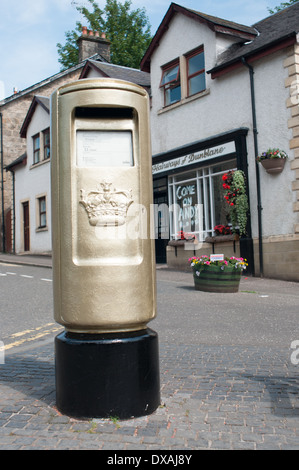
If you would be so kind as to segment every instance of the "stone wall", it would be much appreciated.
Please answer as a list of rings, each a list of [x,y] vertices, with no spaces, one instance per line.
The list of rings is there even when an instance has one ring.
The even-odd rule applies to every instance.
[[[292,182],[292,189],[295,193],[296,197],[293,206],[293,211],[299,213],[299,45],[298,43],[288,50],[288,56],[284,63],[284,67],[288,70],[288,77],[285,82],[285,87],[289,89],[289,93],[290,97],[287,101],[287,108],[290,108],[291,117],[288,122],[288,126],[292,131],[292,138],[290,141],[290,149],[294,151],[294,158],[291,163],[291,168],[294,174],[294,179]],[[294,225],[294,234],[299,234],[299,217],[298,222]]]
[[[0,102],[0,112],[2,115],[2,123],[3,155],[4,167],[14,161],[26,151],[26,139],[20,137],[20,130],[27,113],[31,104],[32,100],[35,95],[45,96],[49,97],[57,88],[67,83],[74,81],[78,79],[84,65],[82,65],[71,68],[69,72],[63,72],[56,75],[12,96],[5,99]],[[4,213],[6,214],[10,209],[12,205],[12,182],[11,173],[4,170],[3,174],[4,180]],[[0,251],[2,251],[3,242],[2,225],[2,208],[0,207],[1,226],[0,233]],[[0,179],[0,194],[2,194],[1,181]],[[4,238],[10,238],[8,232]],[[6,243],[7,249],[10,243]]]

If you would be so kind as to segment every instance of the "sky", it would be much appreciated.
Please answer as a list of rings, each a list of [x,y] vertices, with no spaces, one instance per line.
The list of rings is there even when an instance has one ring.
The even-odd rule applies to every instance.
[[[87,0],[0,0],[0,100],[13,94],[14,89],[21,91],[59,72],[61,67],[58,61],[57,43],[65,44],[65,32],[75,29],[77,20],[84,24],[84,19],[76,9],[76,4],[85,6],[89,5]],[[269,16],[268,7],[272,8],[280,4],[282,0],[175,0],[179,5],[246,25],[251,25]],[[171,0],[132,0],[131,10],[144,7],[150,23],[152,33],[154,35],[171,3]],[[105,6],[106,0],[98,0],[97,3],[101,9]]]

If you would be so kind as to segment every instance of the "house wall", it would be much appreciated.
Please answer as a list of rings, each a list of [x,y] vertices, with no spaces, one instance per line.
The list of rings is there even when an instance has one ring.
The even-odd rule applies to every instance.
[[[213,80],[210,75],[206,74],[206,92],[174,104],[163,109],[163,93],[159,86],[161,78],[161,66],[202,44],[205,50],[205,70],[213,68],[216,62],[216,56],[225,44],[223,37],[218,36],[205,25],[201,25],[183,15],[176,15],[172,21],[151,58],[152,102],[151,116],[153,143],[153,155],[158,154],[241,127],[249,128],[247,139],[248,163],[248,180],[251,211],[252,234],[254,241],[254,250],[256,274],[259,274],[258,224],[256,171],[260,173],[264,274],[269,277],[280,277],[295,280],[299,280],[299,260],[294,253],[299,250],[298,226],[299,196],[299,186],[297,182],[299,178],[299,151],[294,148],[299,146],[299,134],[298,107],[287,105],[294,76],[288,82],[288,76],[298,70],[295,66],[298,62],[298,47],[283,49],[253,62],[258,136],[258,152],[266,151],[269,147],[277,147],[286,151],[289,156],[282,174],[270,175],[259,164],[257,170],[252,121],[250,80],[248,67],[242,66]],[[283,252],[288,252],[295,262],[291,274],[284,262]],[[168,259],[170,265],[174,256],[174,249],[168,247]],[[274,261],[273,252],[280,250]],[[185,253],[184,260],[189,257],[189,253]]]
[[[15,249],[16,253],[24,252],[23,202],[29,201],[30,243],[30,253],[44,253],[51,252],[51,208],[50,185],[50,160],[42,161],[40,163],[33,165],[33,145],[32,136],[46,129],[50,126],[50,116],[39,104],[36,108],[27,130],[26,146],[27,152],[27,165],[19,167],[15,170]],[[47,224],[46,228],[39,229],[38,198],[45,195],[46,201]]]
[[[56,89],[66,83],[79,79],[83,65],[76,67],[69,72],[48,79],[38,84],[5,99],[0,102],[0,112],[2,115],[2,128],[3,150],[4,167],[12,162],[25,152],[26,148],[26,140],[20,137],[20,130],[31,103],[34,95],[40,95],[49,97]],[[6,213],[12,206],[12,182],[11,173],[4,171],[4,212]],[[2,231],[0,228],[0,250],[2,250]],[[2,212],[0,206],[0,218],[2,218]],[[2,194],[1,182],[0,180],[0,190]]]

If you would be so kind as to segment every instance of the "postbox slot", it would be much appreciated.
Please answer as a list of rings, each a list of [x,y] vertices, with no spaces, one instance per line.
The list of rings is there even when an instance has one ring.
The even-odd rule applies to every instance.
[[[132,108],[122,107],[115,108],[111,107],[75,107],[75,118],[88,119],[110,119],[108,120],[115,119],[133,119],[134,110]]]

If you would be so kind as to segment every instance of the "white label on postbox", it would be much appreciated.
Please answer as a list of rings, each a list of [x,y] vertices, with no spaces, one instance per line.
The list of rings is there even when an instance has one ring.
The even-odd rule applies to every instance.
[[[90,130],[77,130],[77,166],[82,168],[91,167],[116,167],[133,166],[133,158],[132,135],[132,131],[112,131]]]
[[[224,259],[224,254],[211,254],[210,257],[210,261],[223,261]]]

